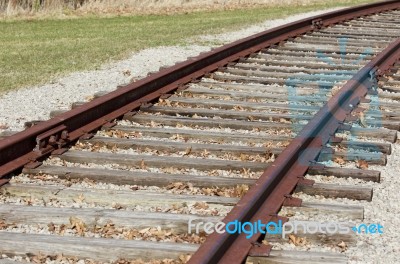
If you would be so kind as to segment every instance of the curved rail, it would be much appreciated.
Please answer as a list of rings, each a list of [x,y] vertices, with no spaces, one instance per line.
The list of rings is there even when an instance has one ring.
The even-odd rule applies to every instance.
[[[348,115],[360,102],[361,98],[365,97],[368,91],[374,89],[376,84],[376,77],[381,75],[400,59],[400,39],[398,39],[358,72],[353,78],[346,83],[337,94],[330,99],[278,157],[272,166],[267,169],[222,222],[228,223],[236,220],[240,222],[255,222],[260,220],[264,223],[276,220],[276,215],[285,202],[290,203],[301,203],[301,201],[289,196],[298,184],[310,184],[304,177],[312,162],[317,158],[323,147],[331,138]],[[241,263],[249,253],[260,256],[268,256],[271,247],[267,245],[260,245],[256,243],[262,234],[257,233],[248,240],[245,234],[229,234],[225,232],[221,234],[213,233],[192,257],[189,263]]]
[[[305,19],[266,31],[235,42],[175,65],[134,83],[128,85],[79,107],[0,141],[0,184],[6,182],[5,176],[20,169],[25,165],[31,162],[47,156],[54,151],[62,151],[62,148],[95,130],[145,103],[153,101],[163,95],[175,90],[180,86],[204,75],[240,58],[295,36],[337,23],[358,17],[400,8],[400,2],[392,0],[380,3],[376,3],[337,11]]]

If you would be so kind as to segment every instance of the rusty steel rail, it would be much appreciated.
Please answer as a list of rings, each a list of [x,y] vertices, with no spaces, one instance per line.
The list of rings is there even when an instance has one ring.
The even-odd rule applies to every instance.
[[[274,163],[267,169],[244,197],[238,203],[223,221],[226,223],[237,220],[241,222],[255,222],[260,220],[264,223],[278,220],[277,213],[284,204],[301,205],[301,200],[289,196],[298,184],[313,184],[313,181],[304,179],[304,176],[312,163],[317,157],[325,144],[332,140],[332,136],[350,113],[360,102],[365,96],[369,90],[373,90],[377,83],[377,77],[385,73],[400,57],[400,39],[398,39],[358,72],[355,76],[344,85],[338,93],[329,100],[282,153],[278,157]],[[272,246],[257,243],[261,235],[257,233],[248,240],[245,234],[230,234],[226,233],[220,234],[214,233],[209,236],[206,241],[193,256],[188,263],[242,263],[247,255],[256,256],[268,256]]]
[[[400,1],[386,1],[388,2],[377,3],[345,9],[305,19],[269,30],[226,45],[163,70],[146,78],[122,87],[117,90],[49,120],[38,124],[21,132],[0,141],[0,184],[7,181],[6,176],[20,169],[28,163],[33,163],[47,156],[55,151],[59,153],[71,143],[122,116],[126,113],[138,108],[142,104],[154,101],[164,94],[170,93],[183,85],[208,73],[216,70],[220,67],[265,48],[296,36],[337,23],[363,16],[400,8]]]

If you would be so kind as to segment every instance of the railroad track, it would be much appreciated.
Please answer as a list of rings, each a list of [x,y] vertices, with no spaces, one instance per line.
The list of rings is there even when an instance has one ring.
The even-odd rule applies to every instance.
[[[332,220],[358,224],[364,218],[363,206],[346,204],[342,198],[371,201],[373,189],[362,182],[380,182],[380,171],[368,169],[370,165],[385,165],[400,126],[400,80],[398,59],[400,55],[400,2],[390,1],[335,12],[311,18],[270,30],[212,51],[148,76],[144,79],[121,87],[109,94],[100,94],[90,102],[78,102],[66,113],[54,112],[51,120],[30,122],[26,131],[5,137],[0,143],[1,204],[0,209],[0,252],[5,261],[63,262],[114,262],[123,263],[139,259],[156,263],[186,262],[195,263],[292,263],[296,260],[308,263],[347,263],[346,248],[356,245],[356,233],[336,234],[292,234],[287,236],[254,234],[250,239],[244,234],[196,233],[196,224],[238,221],[285,222],[289,220],[320,221]],[[322,252],[317,247],[332,247],[338,252]],[[304,254],[304,246],[312,244],[317,248]],[[299,250],[286,250],[287,243],[297,246]],[[319,201],[318,195],[328,198]]]

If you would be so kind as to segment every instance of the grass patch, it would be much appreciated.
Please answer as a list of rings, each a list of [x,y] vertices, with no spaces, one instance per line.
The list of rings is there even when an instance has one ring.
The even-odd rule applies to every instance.
[[[307,6],[297,6],[209,12],[198,12],[186,14],[106,17],[85,17],[69,19],[46,19],[42,20],[34,19],[0,21],[0,93],[25,86],[43,83],[61,75],[71,72],[95,68],[108,61],[124,58],[134,51],[155,46],[184,44],[187,38],[202,34],[217,33],[270,19],[277,18],[299,13],[342,5],[352,5],[373,1],[363,0],[344,1],[338,0],[333,3],[329,2]]]

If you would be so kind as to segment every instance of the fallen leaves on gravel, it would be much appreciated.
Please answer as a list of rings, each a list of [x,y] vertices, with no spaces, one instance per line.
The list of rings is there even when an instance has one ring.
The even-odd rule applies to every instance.
[[[142,137],[142,133],[136,131],[134,132],[127,133],[123,131],[119,130],[109,130],[104,132],[107,136],[115,138],[138,138]]]
[[[70,221],[71,229],[75,229],[78,235],[83,236],[85,235],[86,227],[85,223],[80,219],[76,217],[70,217]]]
[[[159,124],[153,121],[150,122],[150,127],[154,128],[155,127],[159,126]]]
[[[249,155],[241,153],[240,156],[241,161],[248,161],[249,159]]]
[[[34,263],[45,263],[47,258],[47,255],[44,255],[40,253],[39,254],[32,257],[31,260]]]
[[[112,263],[113,264],[183,264],[188,262],[191,256],[192,255],[180,255],[178,259],[172,259],[152,260],[147,260],[145,261],[141,259],[132,260],[120,259]]]
[[[360,124],[364,127],[368,127],[367,120],[366,122],[365,114],[362,112],[359,113]]]
[[[208,209],[209,207],[207,203],[205,202],[196,202],[193,206],[194,208],[199,209]]]
[[[176,134],[172,136],[171,135],[170,139],[175,140],[179,140],[184,141],[184,137],[178,134]]]
[[[184,155],[182,156],[186,156],[190,154],[192,150],[192,148],[190,145],[185,151]]]
[[[82,194],[81,193],[78,197],[73,199],[74,202],[78,203],[82,203],[85,199],[84,195]]]
[[[46,263],[75,263],[96,264],[104,263],[102,262],[90,259],[79,259],[75,257],[67,257],[61,254],[55,255],[45,255],[41,253],[37,255],[28,254],[27,258],[30,262],[35,263],[41,263],[39,264]],[[122,258],[110,263],[115,264],[180,264],[187,263],[192,255],[181,254],[178,259],[169,259],[167,258],[163,259],[159,259],[147,260],[145,261],[141,259],[130,260]]]
[[[192,189],[193,187],[194,186],[190,183],[176,182],[172,183],[171,183],[165,187],[167,188],[165,189],[172,190],[177,190]]]
[[[56,228],[54,223],[52,222],[47,225],[48,227],[48,231],[51,232],[55,232]]]
[[[180,194],[187,193],[187,191],[190,191],[190,194],[197,194],[210,196],[233,197],[242,197],[249,189],[249,185],[238,185],[235,187],[226,188],[228,187],[203,187],[205,188],[194,187],[193,184],[189,183],[178,182],[174,182],[166,186],[166,189],[171,191],[175,194]]]
[[[91,101],[95,99],[96,98],[92,95],[85,97],[86,102],[87,101]]]
[[[280,119],[281,124],[282,123],[286,123],[287,124],[292,123],[289,119],[281,118]]]
[[[368,169],[368,163],[364,160],[357,160],[356,165],[357,168],[362,169]]]
[[[38,263],[42,264],[43,263],[72,263],[78,263],[79,259],[76,257],[67,257],[61,254],[55,255],[45,255],[40,253],[37,255],[27,254],[27,256],[26,260],[29,260],[29,262],[34,263]],[[89,264],[94,264],[101,263],[90,259],[84,259],[82,263]]]
[[[10,226],[7,224],[6,223],[4,220],[0,220],[0,230],[6,229]]]
[[[291,234],[289,236],[289,243],[294,244],[296,246],[302,246],[306,245],[306,238],[300,237],[296,237],[295,235]]]
[[[236,197],[242,197],[248,192],[249,188],[249,187],[250,186],[242,184],[244,185],[240,185],[235,188],[234,187],[233,196]]]
[[[35,201],[36,200],[32,197],[28,197],[30,198],[25,198],[21,199],[27,204],[25,205],[32,206]]]
[[[337,245],[340,249],[341,253],[342,252],[346,251],[348,247],[346,243],[343,241]]]
[[[336,157],[334,160],[334,162],[338,163],[339,165],[343,165],[347,162],[341,157]]]
[[[243,172],[244,178],[248,178],[251,177],[251,169],[249,169],[243,168]]]
[[[95,181],[88,178],[84,178],[82,182],[83,183],[85,183],[91,186],[95,186],[96,184],[96,182]]]
[[[117,210],[121,210],[126,208],[126,207],[118,203],[114,203],[116,202],[112,203],[112,208],[116,209]]]
[[[209,156],[210,153],[205,149],[204,150],[201,154],[201,156],[205,158]]]
[[[143,159],[141,160],[140,169],[145,170],[147,169],[147,167],[144,160]]]
[[[159,99],[158,103],[156,104],[159,106],[167,106],[171,107],[171,101],[167,99]]]
[[[341,88],[341,86],[337,85],[338,86],[334,86],[331,90],[331,95],[333,96],[339,92]]]

